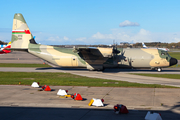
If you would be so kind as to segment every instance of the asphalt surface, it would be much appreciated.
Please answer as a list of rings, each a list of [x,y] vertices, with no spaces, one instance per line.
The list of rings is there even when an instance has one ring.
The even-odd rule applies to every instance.
[[[13,51],[13,52],[6,54],[0,54],[0,63],[33,63],[37,64],[35,63],[40,64],[44,62],[44,61],[37,57],[33,55],[26,52],[18,51]]]
[[[0,119],[5,120],[15,119],[16,120],[32,119],[37,120],[41,119],[46,120],[52,119],[54,120],[58,119],[69,120],[88,120],[92,119],[103,120],[115,119],[128,120],[144,120],[147,111],[152,111],[156,112],[161,113],[163,120],[180,120],[180,89],[154,88],[127,88],[105,87],[101,87],[61,86],[50,86],[52,90],[51,92],[41,91],[38,90],[42,88],[33,88],[29,86],[25,86],[19,85],[20,86],[8,85],[0,85],[1,90],[0,99]],[[145,77],[127,74],[128,73],[141,73],[170,74],[179,74],[179,68],[175,68],[165,69],[161,72],[146,70],[122,69],[107,69],[103,72],[89,71],[85,69],[61,68],[54,67],[56,68],[0,68],[0,71],[28,72],[68,72],[74,74],[91,77],[117,80],[150,84],[159,84],[175,86],[180,87],[179,78],[178,80],[170,79]],[[43,63],[44,61],[27,53],[21,52],[13,52],[6,55],[0,55],[0,63]],[[68,94],[80,93],[84,99],[83,101],[75,101],[70,98],[64,98],[57,96],[57,91],[60,89],[64,89],[69,91]],[[117,104],[124,104],[128,108],[129,112],[128,114],[115,114],[113,110],[113,106]],[[104,107],[100,107],[88,106],[88,104],[92,98],[104,98]]]
[[[1,90],[0,99],[0,118],[4,120],[8,120],[12,119],[19,120],[30,119],[37,120],[41,119],[46,120],[52,119],[54,120],[58,119],[69,120],[73,119],[76,120],[88,120],[92,119],[99,120],[119,119],[126,120],[143,120],[149,110],[150,111],[160,113],[162,116],[163,120],[180,120],[180,100],[179,102],[180,94],[180,89],[175,89],[153,88],[130,88],[108,87],[92,87],[70,86],[49,86],[53,91],[40,91],[41,88],[32,88],[31,86],[15,85],[0,85]],[[83,101],[76,101],[71,98],[59,97],[56,92],[60,89],[68,90],[68,94],[72,94],[77,93],[81,94]],[[113,106],[117,104],[123,104],[128,108],[129,112],[128,114],[115,114],[113,110]],[[104,107],[87,106],[92,98],[104,99]]]

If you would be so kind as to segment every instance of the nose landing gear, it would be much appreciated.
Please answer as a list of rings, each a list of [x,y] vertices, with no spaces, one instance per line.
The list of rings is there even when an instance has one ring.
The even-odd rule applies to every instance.
[[[157,71],[160,72],[162,71],[162,68],[157,68]]]
[[[163,71],[162,70],[162,68],[151,68],[151,70],[157,70],[159,72]]]

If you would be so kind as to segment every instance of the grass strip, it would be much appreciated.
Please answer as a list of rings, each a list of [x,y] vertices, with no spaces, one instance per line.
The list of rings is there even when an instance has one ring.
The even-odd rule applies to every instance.
[[[153,77],[166,78],[175,79],[179,79],[180,81],[180,74],[153,74],[139,73],[129,73],[131,74],[144,76]]]
[[[179,68],[180,66],[180,64],[176,64],[176,65],[171,66],[168,68]]]
[[[122,81],[110,80],[94,78],[90,78],[81,76],[75,75],[68,73],[43,73],[37,72],[39,73],[29,72],[0,72],[0,84],[3,85],[19,85],[19,82],[21,82],[21,85],[31,85],[33,81],[34,82],[39,82],[41,86],[42,85],[46,85],[63,86],[87,86],[92,87],[90,86],[105,87],[130,87],[147,88],[176,88],[174,87],[162,85],[152,84],[143,84],[126,82]]]
[[[29,64],[15,63],[0,63],[0,67],[52,67],[47,64]]]
[[[180,52],[168,52],[170,56],[177,59],[178,60],[180,60]]]

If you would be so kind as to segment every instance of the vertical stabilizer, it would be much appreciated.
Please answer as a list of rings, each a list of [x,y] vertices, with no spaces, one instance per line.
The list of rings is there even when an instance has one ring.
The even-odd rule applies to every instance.
[[[13,48],[16,49],[28,49],[29,40],[33,38],[33,37],[30,31],[28,26],[27,25],[25,20],[22,14],[21,13],[17,13],[14,15],[13,24],[12,31],[11,46],[12,50]]]
[[[142,44],[143,48],[147,48],[147,47],[144,43],[143,41]]]

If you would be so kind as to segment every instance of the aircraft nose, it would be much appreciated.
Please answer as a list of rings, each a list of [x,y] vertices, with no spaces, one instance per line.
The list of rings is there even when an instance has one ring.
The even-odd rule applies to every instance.
[[[174,65],[178,63],[177,59],[173,58],[171,58],[170,61],[170,66]]]

